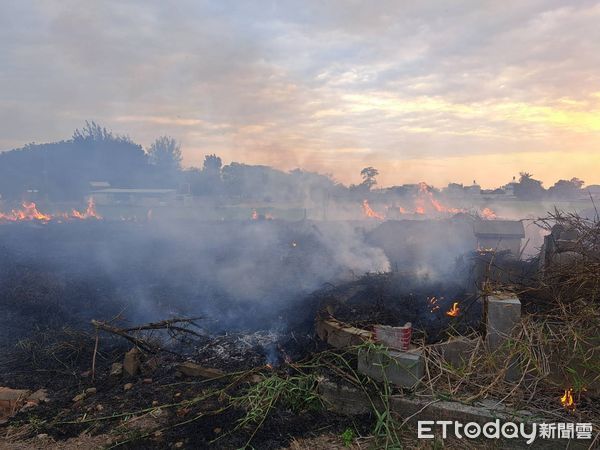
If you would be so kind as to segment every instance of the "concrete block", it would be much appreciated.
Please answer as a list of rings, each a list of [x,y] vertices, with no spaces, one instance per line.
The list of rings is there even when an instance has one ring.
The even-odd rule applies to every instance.
[[[363,374],[378,381],[382,381],[387,380],[392,384],[408,388],[414,388],[418,383],[424,373],[424,364],[421,352],[417,350],[408,352],[375,350],[371,349],[365,350],[360,349],[358,356],[358,371]]]
[[[319,318],[317,321],[316,328],[317,334],[319,338],[325,341],[330,345],[337,348],[343,348],[361,344],[368,340],[372,339],[372,333],[368,331],[347,325],[332,318],[326,319]]]
[[[488,349],[492,352],[499,352],[515,331],[520,322],[521,314],[521,304],[519,300],[516,296],[508,294],[509,295],[490,296],[487,303],[486,342]],[[508,361],[509,367],[505,377],[506,381],[515,381],[520,379],[521,373],[518,361],[514,360]],[[497,353],[498,358],[502,356],[502,353]]]
[[[530,411],[517,411],[505,407],[492,401],[486,403],[482,402],[475,405],[468,405],[458,402],[446,401],[428,402],[424,400],[411,399],[404,397],[395,395],[390,397],[390,408],[402,417],[410,417],[409,422],[415,423],[419,420],[447,420],[460,421],[464,423],[471,422],[475,422],[482,425],[496,419],[500,419],[504,421],[526,422],[530,422],[543,419],[538,416],[534,416]]]
[[[521,316],[521,304],[519,300],[516,296],[489,296],[487,305],[486,342],[490,350],[494,351],[501,347],[511,335],[519,323]]]
[[[434,353],[441,357],[446,363],[456,368],[461,367],[467,364],[480,341],[479,339],[469,339],[461,336],[450,338],[448,341],[432,345],[430,347]]]

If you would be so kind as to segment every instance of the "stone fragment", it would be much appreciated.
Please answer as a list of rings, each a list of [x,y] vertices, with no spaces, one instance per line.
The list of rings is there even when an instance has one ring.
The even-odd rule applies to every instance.
[[[141,362],[141,354],[140,350],[136,347],[134,347],[126,353],[123,362],[123,368],[125,372],[128,376],[135,376],[138,372],[140,368]]]

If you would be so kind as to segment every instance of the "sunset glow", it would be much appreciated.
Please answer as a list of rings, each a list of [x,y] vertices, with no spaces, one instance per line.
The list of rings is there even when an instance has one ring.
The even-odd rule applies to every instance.
[[[94,120],[147,146],[158,134],[172,135],[181,141],[184,166],[201,166],[205,153],[217,153],[225,162],[241,161],[289,170],[299,167],[328,174],[346,184],[360,182],[359,171],[367,165],[379,168],[379,187],[422,181],[440,186],[449,182],[472,183],[474,167],[495,167],[477,181],[484,187],[500,186],[525,169],[549,185],[561,178],[581,177],[588,184],[600,183],[600,90],[600,64],[594,44],[599,38],[600,5],[587,2],[512,3],[506,8],[495,2],[475,3],[468,8],[425,1],[417,3],[309,2],[282,4],[254,2],[224,6],[218,2],[192,3],[173,11],[166,5],[133,1],[125,7],[115,2],[78,9],[56,1],[39,8],[29,1],[3,6],[1,31],[12,38],[0,41],[6,56],[0,76],[5,93],[0,101],[4,113],[0,126],[0,150],[10,150],[31,141],[46,142],[62,139],[86,119]],[[86,35],[85,43],[73,37]]]

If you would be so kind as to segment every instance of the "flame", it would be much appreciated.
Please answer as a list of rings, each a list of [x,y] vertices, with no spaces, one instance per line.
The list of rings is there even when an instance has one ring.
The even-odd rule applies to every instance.
[[[362,204],[363,210],[363,214],[367,217],[374,218],[380,220],[385,220],[384,216],[374,211],[370,206],[367,200],[365,199]]]
[[[296,241],[292,241],[291,245],[293,246],[291,247],[297,247],[297,245],[298,245]]]
[[[572,393],[572,388],[569,388],[564,390],[564,394],[563,395],[560,399],[560,401],[564,408],[567,409],[574,410],[575,408],[575,404]]]
[[[52,216],[43,213],[38,210],[36,204],[33,202],[22,202],[22,209],[16,210],[14,209],[10,212],[5,214],[0,212],[0,220],[5,221],[13,222],[20,221],[27,221],[36,220],[46,222],[51,220]]]
[[[432,297],[427,299],[431,307],[430,312],[433,313],[441,308],[440,307],[440,306],[436,304],[438,300],[436,296],[434,296]]]
[[[254,209],[251,215],[251,219],[254,220],[258,220],[258,212],[255,210]]]
[[[95,219],[102,219],[102,217],[97,213],[95,209],[95,205],[93,197],[89,197],[86,210],[82,213],[74,209],[72,210],[71,215],[72,218],[83,220],[94,218]]]
[[[452,317],[456,317],[459,315],[460,309],[458,306],[459,303],[458,302],[454,302],[451,309],[446,312],[446,315]]]
[[[434,193],[426,182],[419,182],[417,192],[414,198],[412,207],[394,206],[386,206],[386,211],[398,211],[401,215],[410,213],[418,215],[437,214],[454,214],[467,212],[467,209],[461,208],[457,208],[445,205],[441,201],[435,197]],[[363,200],[362,208],[364,216],[381,220],[385,220],[385,215],[378,213],[371,208],[367,200]],[[496,213],[491,208],[485,207],[480,212],[482,218],[491,220],[497,218]]]
[[[39,210],[34,202],[22,202],[22,209],[14,209],[7,213],[0,212],[0,222],[5,221],[11,222],[30,221],[36,220],[44,223],[54,220],[63,220],[75,219],[84,220],[93,218],[96,219],[102,219],[102,217],[96,212],[93,198],[88,199],[87,209],[83,212],[73,209],[70,213],[62,212],[64,213],[49,214],[43,213]]]
[[[497,219],[497,216],[495,212],[491,209],[487,207],[481,211],[481,214],[482,218],[489,220],[492,220]]]

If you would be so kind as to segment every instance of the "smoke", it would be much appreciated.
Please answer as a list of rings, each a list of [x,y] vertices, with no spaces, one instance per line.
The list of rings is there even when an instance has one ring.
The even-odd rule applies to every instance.
[[[390,266],[383,251],[367,243],[363,233],[347,224],[311,222],[248,221],[208,222],[172,220],[142,223],[105,221],[49,224],[19,223],[4,225],[0,241],[4,269],[0,277],[0,290],[3,294],[3,305],[22,318],[15,323],[38,321],[40,326],[85,325],[92,319],[109,320],[118,315],[131,323],[155,320],[175,315],[204,317],[207,329],[215,331],[250,329],[286,329],[288,316],[315,313],[306,309],[304,302],[309,294],[325,283],[335,283],[361,274],[387,270]]]

